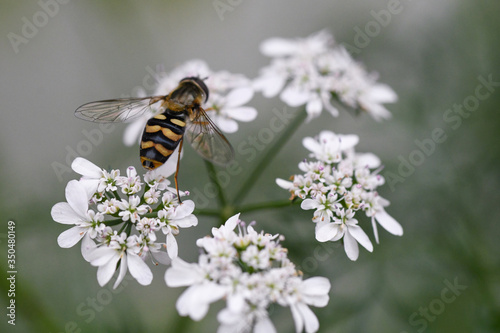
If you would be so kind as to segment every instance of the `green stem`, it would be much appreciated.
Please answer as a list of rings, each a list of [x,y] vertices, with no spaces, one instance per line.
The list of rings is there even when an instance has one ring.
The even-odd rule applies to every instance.
[[[291,201],[287,199],[287,200],[276,201],[272,202],[266,202],[254,204],[243,206],[238,209],[238,212],[247,212],[251,211],[267,209],[274,208],[278,208],[292,206],[300,202],[296,201]]]
[[[234,203],[237,204],[243,201],[248,193],[251,191],[252,187],[256,184],[257,180],[263,172],[264,170],[290,138],[296,131],[301,124],[303,123],[307,116],[307,113],[304,107],[295,117],[289,125],[281,135],[276,141],[272,147],[262,156],[260,161],[252,171],[249,176],[240,188],[235,197]]]
[[[221,207],[225,207],[227,204],[223,188],[218,180],[216,175],[216,171],[214,165],[210,162],[206,160],[204,160],[209,176],[209,177],[216,187],[219,195],[217,196],[219,203]]]
[[[107,226],[112,226],[120,224],[124,222],[123,219],[119,218],[119,219],[110,220],[102,222]]]
[[[195,215],[215,216],[220,216],[220,211],[219,209],[215,210],[207,209],[194,209],[196,210],[192,213]]]
[[[119,235],[123,232],[125,228],[130,229],[132,224],[130,221],[125,221],[127,222],[123,224],[123,225],[118,232],[118,236]],[[129,229],[128,232],[126,230],[127,235],[129,235]]]
[[[121,198],[117,191],[115,191],[117,190],[113,191],[113,194],[116,200],[121,201]]]

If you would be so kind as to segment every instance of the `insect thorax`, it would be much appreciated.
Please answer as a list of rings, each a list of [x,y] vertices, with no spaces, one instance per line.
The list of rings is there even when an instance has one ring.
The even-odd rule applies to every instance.
[[[169,97],[170,102],[181,105],[185,107],[188,107],[196,105],[200,105],[205,100],[206,94],[203,90],[197,83],[192,80],[182,81],[176,89],[172,91]]]

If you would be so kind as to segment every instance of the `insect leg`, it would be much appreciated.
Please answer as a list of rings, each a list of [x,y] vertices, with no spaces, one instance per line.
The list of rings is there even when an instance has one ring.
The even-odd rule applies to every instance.
[[[180,204],[182,203],[179,192],[178,184],[178,180],[177,180],[179,169],[180,163],[181,153],[183,142],[183,137],[180,141],[179,146],[178,157],[176,171],[174,178],[177,194],[178,200]]]

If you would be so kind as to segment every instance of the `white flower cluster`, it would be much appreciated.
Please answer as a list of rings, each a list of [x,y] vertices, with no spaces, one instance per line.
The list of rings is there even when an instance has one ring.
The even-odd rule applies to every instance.
[[[272,38],[263,42],[260,48],[262,53],[273,58],[270,65],[262,69],[260,75],[254,82],[254,87],[257,91],[261,91],[265,97],[272,97],[281,92],[280,97],[282,101],[293,107],[305,104],[309,119],[319,116],[322,110],[326,108],[334,117],[338,116],[338,109],[331,104],[332,97],[353,109],[367,112],[376,120],[388,119],[392,115],[382,104],[395,102],[398,96],[388,85],[377,83],[377,75],[367,73],[363,66],[353,60],[348,52],[341,46],[334,45],[333,37],[327,31],[321,31],[303,39],[294,39]]]
[[[212,228],[212,236],[199,239],[197,244],[202,250],[198,263],[187,263],[179,258],[172,259],[172,267],[167,270],[165,277],[167,285],[171,287],[190,286],[179,298],[176,305],[179,314],[184,316],[188,315],[194,320],[200,320],[205,316],[211,303],[224,298],[228,306],[220,311],[217,317],[220,325],[217,333],[246,332],[267,333],[276,331],[268,316],[267,308],[273,303],[290,307],[294,319],[297,333],[305,328],[306,332],[316,332],[319,328],[319,322],[308,306],[325,307],[329,299],[330,281],[322,277],[315,277],[304,280],[287,257],[287,250],[278,243],[282,236],[257,233],[250,224],[245,228],[238,214],[228,219],[220,228]],[[234,231],[238,225],[239,232]]]
[[[302,144],[311,151],[310,156],[314,160],[299,162],[299,168],[304,174],[294,175],[291,182],[281,179],[276,179],[277,184],[281,187],[290,191],[293,198],[298,197],[302,199],[301,208],[305,210],[315,210],[312,221],[316,223],[316,239],[321,242],[343,240],[346,253],[351,260],[357,260],[359,253],[358,242],[370,252],[374,249],[372,243],[355,218],[357,212],[363,211],[371,220],[375,238],[378,244],[379,240],[376,221],[390,233],[396,235],[403,235],[403,229],[397,221],[385,212],[384,207],[390,205],[387,200],[379,196],[376,191],[377,187],[384,184],[384,178],[379,174],[380,160],[374,154],[368,153],[363,154],[355,152],[354,148],[360,139],[355,135],[338,135],[328,131],[322,131],[317,138],[305,137]]]
[[[252,99],[254,93],[251,80],[240,74],[235,74],[225,71],[213,72],[203,60],[191,60],[176,68],[171,73],[162,75],[159,79],[159,83],[154,95],[166,95],[176,88],[182,78],[195,76],[202,78],[209,89],[209,99],[203,106],[211,120],[223,131],[227,133],[235,133],[238,129],[238,125],[237,121],[248,122],[254,120],[257,115],[257,111],[254,107],[243,106]],[[129,146],[136,144],[139,140],[147,120],[156,114],[164,111],[153,107],[150,112],[139,118],[134,122],[128,126],[124,134],[124,143]]]
[[[144,260],[150,255],[157,261],[164,264],[170,263],[170,259],[177,257],[178,249],[175,237],[179,232],[179,228],[185,228],[197,225],[197,218],[192,214],[195,208],[192,200],[184,200],[180,205],[175,189],[169,187],[169,181],[157,173],[147,172],[142,180],[133,166],[128,168],[125,176],[121,176],[119,170],[106,171],[85,159],[78,157],[72,164],[72,169],[83,176],[78,180],[71,180],[66,187],[66,202],[57,203],[51,210],[52,217],[56,222],[73,226],[58,236],[58,245],[66,249],[73,246],[82,240],[81,249],[84,259],[98,267],[97,276],[98,282],[102,286],[109,282],[119,266],[119,272],[114,288],[120,284],[128,270],[133,277],[142,285],[149,285],[152,280],[152,272]],[[118,231],[111,228],[116,225],[122,225]],[[161,239],[157,238],[157,233],[162,234]]]

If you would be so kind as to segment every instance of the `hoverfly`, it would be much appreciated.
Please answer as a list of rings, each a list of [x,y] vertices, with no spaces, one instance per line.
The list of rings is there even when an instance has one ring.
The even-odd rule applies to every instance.
[[[225,165],[233,159],[234,153],[232,146],[206,113],[201,104],[207,101],[209,96],[209,91],[203,80],[197,77],[186,77],[180,81],[177,87],[166,96],[153,96],[141,98],[128,98],[96,101],[81,105],[74,113],[79,118],[94,122],[126,122],[136,119],[145,113],[154,104],[161,102],[160,107],[164,112],[156,115],[148,120],[143,132],[140,147],[140,157],[142,166],[149,170],[153,170],[164,164],[179,145],[176,173],[174,177],[178,198],[180,202],[177,178],[179,169],[180,156],[184,137],[188,139],[192,147],[204,158],[219,165]]]

